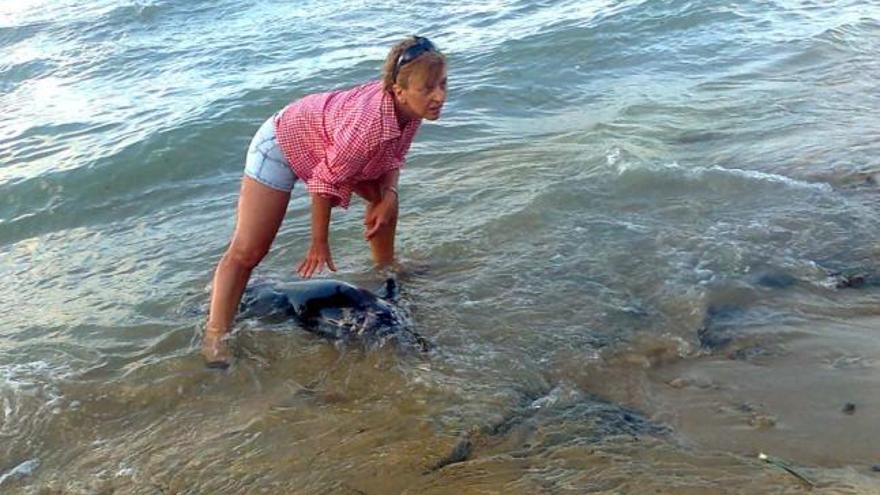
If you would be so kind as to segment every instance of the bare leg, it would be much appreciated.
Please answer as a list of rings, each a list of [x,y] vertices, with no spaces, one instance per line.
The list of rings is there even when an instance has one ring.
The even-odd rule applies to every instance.
[[[270,188],[244,175],[238,205],[236,225],[230,245],[219,263],[214,275],[209,315],[203,343],[202,353],[209,366],[224,366],[230,359],[229,351],[223,339],[230,329],[244,290],[252,271],[267,253],[276,235],[286,212],[290,194]]]

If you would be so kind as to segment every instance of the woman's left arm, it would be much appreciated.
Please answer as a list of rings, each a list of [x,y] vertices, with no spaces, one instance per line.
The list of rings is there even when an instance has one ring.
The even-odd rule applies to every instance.
[[[365,238],[369,240],[384,226],[392,222],[394,217],[397,213],[399,202],[399,195],[397,187],[399,179],[399,169],[393,169],[382,175],[378,180],[380,200],[369,212],[365,220],[366,229]]]
[[[379,182],[380,186],[380,192],[383,202],[387,199],[389,195],[393,195],[396,202],[398,199],[398,193],[399,169],[394,169],[387,172],[381,177]]]

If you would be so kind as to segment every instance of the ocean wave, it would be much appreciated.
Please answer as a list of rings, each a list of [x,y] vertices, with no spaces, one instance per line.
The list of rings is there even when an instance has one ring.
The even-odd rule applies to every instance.
[[[0,473],[0,487],[9,482],[17,481],[32,476],[41,464],[40,460],[36,458],[30,459],[19,464],[6,473]]]
[[[34,434],[40,429],[39,425],[48,420],[47,416],[61,413],[64,407],[69,407],[60,388],[60,383],[72,376],[72,371],[68,364],[54,364],[40,360],[16,364],[0,365],[0,394],[3,406],[3,419],[0,423],[0,436],[14,438],[17,442],[10,442],[9,447],[28,441],[28,436]]]
[[[27,81],[35,79],[50,74],[59,67],[57,61],[50,59],[42,59],[38,58],[29,60],[3,64],[0,60],[0,93],[8,94],[14,92],[19,85]]]
[[[823,182],[811,182],[778,174],[756,170],[728,168],[719,165],[707,166],[685,167],[675,162],[663,163],[636,163],[619,159],[619,155],[613,151],[609,153],[608,161],[623,181],[646,181],[645,186],[649,188],[652,178],[670,184],[680,181],[688,187],[697,187],[693,183],[702,183],[711,189],[733,186],[741,190],[749,190],[756,185],[781,185],[787,188],[824,193],[830,193],[834,190],[831,185]]]
[[[13,49],[17,44],[22,43],[39,34],[49,24],[45,22],[36,22],[32,23],[26,23],[15,25],[0,26],[0,48],[7,53]]]

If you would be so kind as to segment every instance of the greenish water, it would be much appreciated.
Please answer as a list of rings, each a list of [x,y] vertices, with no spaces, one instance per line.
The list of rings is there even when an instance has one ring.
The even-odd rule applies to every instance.
[[[0,489],[14,493],[524,493],[801,493],[804,485],[755,460],[756,450],[775,450],[816,479],[821,493],[880,493],[876,449],[845,447],[859,431],[874,446],[873,381],[860,381],[846,369],[877,372],[880,355],[870,345],[871,323],[860,334],[844,331],[853,319],[877,314],[878,221],[880,4],[873,2],[749,1],[731,5],[696,1],[498,1],[479,4],[412,3],[139,1],[32,1],[0,5],[0,347]],[[429,35],[450,57],[450,96],[440,121],[422,126],[402,177],[398,252],[409,273],[402,276],[403,300],[419,331],[439,349],[426,360],[335,346],[296,329],[243,322],[234,344],[239,359],[225,375],[205,370],[197,352],[198,329],[204,320],[211,274],[230,237],[246,144],[267,115],[304,94],[353,85],[375,77],[389,45],[412,31]],[[362,205],[334,214],[332,246],[340,278],[368,287],[378,286],[362,236]],[[308,198],[297,188],[278,238],[256,276],[288,281],[308,245]],[[704,406],[680,409],[661,384],[704,371],[740,396],[710,392]],[[840,414],[802,422],[784,407],[810,394],[835,398],[827,406],[838,412],[844,389],[861,398],[855,424],[839,424]],[[727,358],[768,370],[759,392],[712,368]],[[699,417],[747,402],[778,420],[767,433],[735,415]],[[837,287],[853,274],[867,277],[860,288]],[[801,389],[772,377],[799,376]]]

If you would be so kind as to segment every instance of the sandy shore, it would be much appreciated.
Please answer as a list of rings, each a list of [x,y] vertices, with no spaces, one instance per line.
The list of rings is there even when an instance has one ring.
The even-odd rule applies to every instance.
[[[880,429],[876,428],[880,418],[880,317],[863,317],[852,320],[778,327],[762,332],[764,342],[733,347],[719,354],[711,354],[655,367],[648,373],[645,408],[655,417],[671,425],[685,441],[704,449],[719,450],[749,455],[763,452],[802,465],[831,468],[850,466],[861,472],[870,473],[873,465],[880,464]]]

